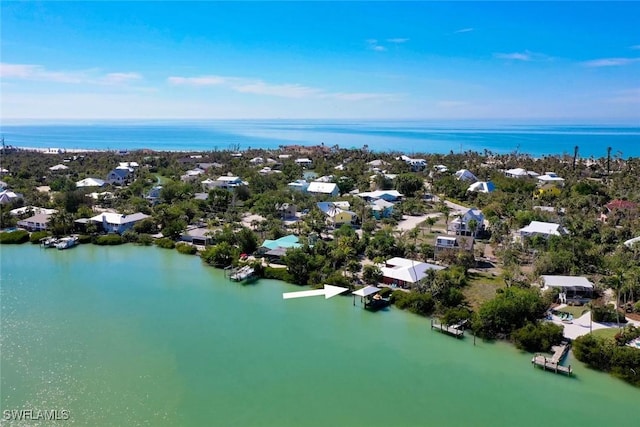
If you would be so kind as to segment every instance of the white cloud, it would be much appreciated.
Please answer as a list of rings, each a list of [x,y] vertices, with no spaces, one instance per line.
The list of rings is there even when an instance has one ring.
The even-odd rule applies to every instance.
[[[603,58],[594,60],[586,61],[581,64],[584,66],[593,68],[597,67],[601,67],[622,66],[632,64],[640,61],[640,58]]]
[[[103,74],[96,69],[77,70],[69,71],[55,71],[49,70],[40,65],[30,64],[18,64],[0,63],[0,78],[8,80],[21,80],[51,82],[55,83],[78,84],[111,85],[125,85],[137,81],[142,80],[142,75],[132,72],[119,72]]]
[[[396,44],[400,44],[408,42],[410,40],[407,38],[390,38],[385,40],[387,41],[387,42]]]
[[[380,52],[388,50],[383,46],[379,45],[373,47],[371,48],[375,51],[379,51]]]
[[[530,52],[526,51],[521,53],[517,52],[511,53],[496,53],[495,52],[494,57],[500,59],[513,60],[526,61],[530,61],[532,60],[532,56]]]
[[[380,52],[386,51],[388,49],[382,45],[378,44],[378,40],[376,39],[367,39],[366,42],[368,44],[368,48],[375,51]]]
[[[323,89],[297,84],[273,84],[257,79],[253,79],[238,77],[207,75],[209,76],[187,77],[172,76],[167,79],[168,83],[175,86],[194,86],[198,87],[211,86],[219,86],[227,88],[237,92],[250,94],[272,96],[284,98],[297,98],[334,99],[348,101],[356,101],[380,99],[384,99],[388,100],[395,99],[399,96],[396,94],[357,92],[352,93],[346,92],[330,92]]]
[[[470,27],[469,28],[465,28],[454,31],[454,34],[465,33],[474,31],[474,28]]]

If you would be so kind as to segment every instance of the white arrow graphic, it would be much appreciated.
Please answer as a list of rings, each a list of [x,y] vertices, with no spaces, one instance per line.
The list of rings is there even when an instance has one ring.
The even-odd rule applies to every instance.
[[[283,299],[287,299],[307,297],[324,295],[326,300],[330,298],[344,292],[349,289],[330,285],[324,285],[323,289],[312,290],[306,291],[283,293]]]

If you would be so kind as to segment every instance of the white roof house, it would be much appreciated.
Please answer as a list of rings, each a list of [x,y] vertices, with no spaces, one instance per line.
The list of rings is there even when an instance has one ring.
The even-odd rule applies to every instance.
[[[626,247],[631,248],[635,245],[638,244],[640,244],[640,236],[638,237],[637,237],[627,240],[623,243]]]
[[[591,292],[595,285],[585,277],[577,276],[541,275],[541,281],[543,286],[543,290],[550,288],[562,288],[564,291],[569,290],[587,292]]]
[[[141,213],[137,213],[126,215],[118,213],[110,212],[104,212],[90,218],[90,221],[95,222],[106,222],[110,224],[125,224],[139,221],[143,219],[149,218],[151,216]]]
[[[473,173],[466,169],[461,169],[456,172],[455,175],[458,180],[465,181],[473,181],[473,182],[477,181],[477,178]]]
[[[119,162],[119,167],[124,168],[138,168],[139,166],[140,165],[136,162]]]
[[[464,213],[461,217],[457,217],[448,223],[448,230],[456,234],[476,234],[481,231],[484,224],[485,219],[482,211],[476,208],[471,208]],[[475,230],[471,230],[469,224],[472,220],[476,221],[476,225]]]
[[[312,194],[321,194],[335,196],[339,195],[339,189],[336,183],[324,182],[319,182],[315,181],[310,183],[306,191]]]
[[[513,169],[505,170],[505,176],[513,178],[518,178],[537,177],[540,175],[539,174],[535,172],[529,171],[523,168],[515,168]]]
[[[356,194],[358,196],[362,198],[372,200],[379,199],[383,199],[389,201],[394,201],[403,197],[404,195],[396,190],[375,190],[377,191],[363,192]]]
[[[532,237],[538,235],[545,237],[565,235],[569,233],[567,229],[559,224],[553,223],[544,222],[536,221],[532,221],[530,224],[523,228],[516,231],[520,237]]]
[[[308,188],[309,184],[308,182],[302,179],[300,179],[287,184],[288,188],[293,190],[304,191]]]
[[[26,206],[11,210],[10,213],[11,215],[16,216],[22,215],[31,212],[34,214],[46,214],[50,215],[59,212],[55,209],[49,209],[40,207],[30,206]]]
[[[105,185],[105,181],[100,179],[94,178],[89,177],[84,179],[77,182],[76,183],[76,187],[80,188],[83,187],[101,187]]]
[[[557,175],[555,172],[545,172],[545,174],[537,177],[537,180],[538,178],[540,184],[552,183],[555,184],[563,185],[565,180]]]
[[[6,204],[21,199],[23,199],[23,195],[19,193],[16,193],[10,190],[4,190],[0,192],[0,204]]]
[[[471,184],[467,190],[467,192],[472,192],[489,193],[495,191],[495,185],[490,181],[484,182],[486,181],[479,181],[472,184]]]
[[[260,164],[264,163],[264,159],[261,157],[254,157],[256,158],[252,158],[249,162],[252,164]]]
[[[428,270],[443,270],[445,267],[413,260],[399,257],[395,257],[386,261],[385,266],[381,268],[383,277],[386,283],[389,283],[395,281],[409,283],[415,283],[425,278]]]
[[[244,181],[237,176],[221,176],[214,180],[205,180],[200,183],[204,186],[209,189],[215,188],[232,189],[244,185],[248,185],[248,182]]]
[[[309,166],[313,163],[311,159],[307,158],[299,158],[295,160],[295,162],[296,164],[304,166]]]
[[[58,171],[65,170],[69,169],[69,167],[65,165],[61,164],[57,164],[49,168],[50,171]]]

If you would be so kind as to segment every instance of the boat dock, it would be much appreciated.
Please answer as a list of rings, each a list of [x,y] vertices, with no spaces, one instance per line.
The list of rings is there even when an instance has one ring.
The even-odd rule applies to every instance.
[[[443,333],[451,335],[457,338],[463,338],[464,334],[463,324],[458,324],[454,325],[446,326],[440,323],[433,319],[431,319],[431,330],[435,329]]]
[[[531,362],[535,368],[537,366],[546,371],[547,370],[562,374],[571,375],[572,371],[571,365],[565,366],[559,365],[567,353],[570,347],[570,343],[565,341],[561,345],[551,347],[555,354],[550,358],[540,354],[535,354]]]
[[[252,267],[248,266],[245,266],[235,269],[230,272],[229,277],[231,280],[239,282],[253,277],[255,271]]]

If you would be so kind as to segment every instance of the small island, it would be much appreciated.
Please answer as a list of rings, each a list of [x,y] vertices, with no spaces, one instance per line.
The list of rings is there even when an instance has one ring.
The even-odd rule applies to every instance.
[[[475,338],[509,340],[524,351],[550,353],[554,347],[569,342],[576,358],[597,369],[603,370],[640,387],[640,206],[640,160],[611,155],[611,149],[605,149],[602,158],[582,158],[576,146],[573,155],[535,157],[516,152],[508,154],[468,152],[443,154],[411,154],[331,147],[295,145],[271,150],[233,150],[200,152],[27,150],[4,146],[0,158],[0,243],[37,243],[44,247],[73,248],[76,243],[106,245],[130,244],[153,245],[201,257],[204,263],[229,270],[229,276],[243,285],[261,277],[282,280],[302,286],[321,287],[326,284],[348,288],[363,299],[363,307],[383,312],[388,304],[425,316],[436,316],[440,330],[469,330]]]

